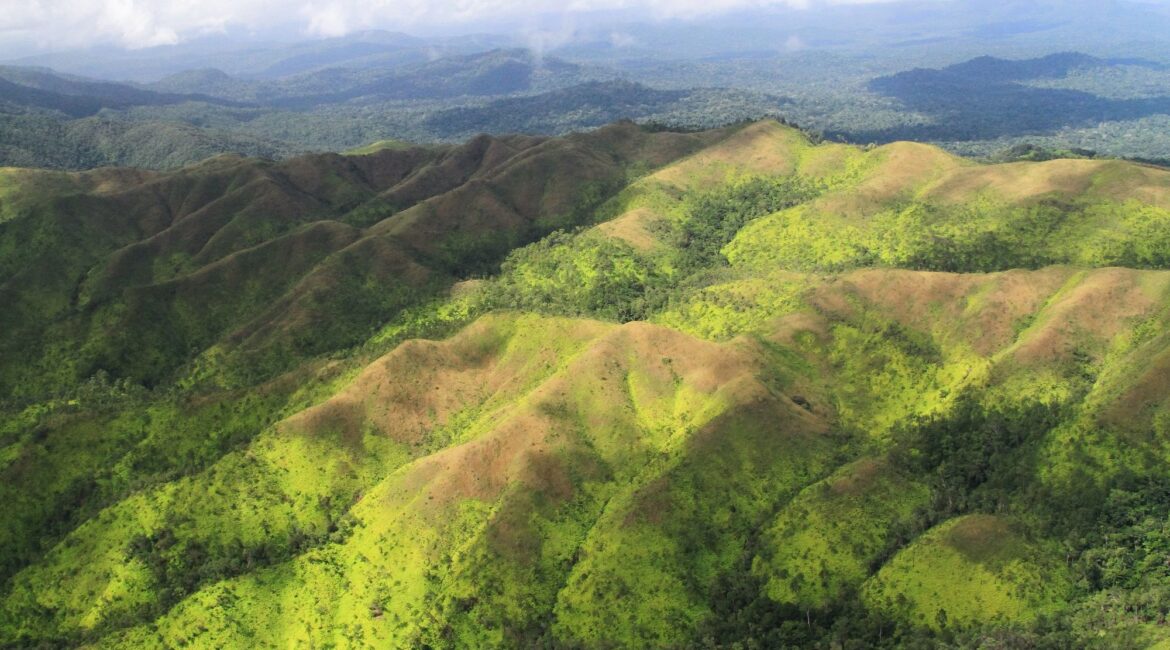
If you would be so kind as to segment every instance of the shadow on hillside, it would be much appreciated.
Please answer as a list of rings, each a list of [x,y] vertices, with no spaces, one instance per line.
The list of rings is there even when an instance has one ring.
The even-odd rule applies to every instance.
[[[565,115],[578,116],[583,127],[596,127],[622,119],[637,119],[654,113],[682,100],[689,94],[685,91],[652,89],[640,84],[624,81],[591,82],[534,96],[500,99],[479,107],[460,107],[439,111],[427,119],[426,127],[442,133],[509,132],[544,134],[556,132]]]
[[[1077,69],[1134,66],[1163,71],[1168,67],[1154,62],[1135,59],[1099,59],[1081,54],[1069,53],[1028,60],[1014,61],[983,57],[942,69],[917,69],[875,79],[868,84],[871,91],[900,100],[906,109],[931,117],[932,123],[848,134],[855,141],[883,142],[897,140],[977,140],[1050,133],[1063,129],[1091,126],[1107,121],[1128,121],[1159,114],[1170,114],[1170,96],[1130,99],[1111,99],[1083,91],[1031,87],[1025,82],[1046,79],[1060,79]]]

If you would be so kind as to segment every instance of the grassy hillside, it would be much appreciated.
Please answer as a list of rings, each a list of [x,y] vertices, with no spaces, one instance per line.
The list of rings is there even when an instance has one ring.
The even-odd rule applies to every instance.
[[[1150,647],[1170,641],[1164,618],[1170,609],[1167,360],[1170,356],[1170,172],[1132,164],[1081,159],[981,166],[917,144],[862,148],[820,143],[773,121],[695,134],[652,132],[624,123],[570,138],[479,138],[458,147],[380,147],[365,155],[305,157],[278,164],[226,157],[170,174],[110,170],[76,175],[4,169],[0,180],[0,287],[5,299],[0,440],[4,518],[0,644],[106,647],[910,647]]]

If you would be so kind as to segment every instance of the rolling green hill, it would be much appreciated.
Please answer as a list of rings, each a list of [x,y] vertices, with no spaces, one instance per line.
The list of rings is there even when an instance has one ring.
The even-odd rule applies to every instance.
[[[460,145],[307,156],[279,163],[225,156],[169,173],[113,169],[81,173],[0,170],[0,338],[0,501],[0,646],[126,647],[1033,647],[1149,648],[1169,642],[1170,336],[1170,171],[1118,161],[1068,160],[981,165],[909,142],[869,148],[814,143],[799,131],[768,120],[700,133],[674,133],[622,123],[568,138],[481,137]]]

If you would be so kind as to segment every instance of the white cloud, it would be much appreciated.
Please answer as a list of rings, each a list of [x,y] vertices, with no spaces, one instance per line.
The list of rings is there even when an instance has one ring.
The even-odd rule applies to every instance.
[[[610,37],[610,42],[613,47],[618,48],[629,48],[634,46],[638,43],[636,37],[628,33],[622,32],[611,32]]]
[[[330,2],[321,7],[314,4],[308,4],[302,8],[301,14],[306,17],[308,24],[306,30],[310,35],[329,37],[341,36],[349,32],[353,23],[347,8],[338,2]]]
[[[17,41],[42,49],[53,49],[97,43],[112,43],[132,48],[174,43],[193,36],[222,30],[232,24],[243,25],[256,24],[270,11],[288,3],[277,0],[200,0],[196,2],[177,2],[166,0],[0,0],[0,11],[0,43]]]
[[[121,42],[134,46],[151,46],[177,43],[179,39],[177,30],[170,26],[157,23],[155,13],[148,5],[136,4],[134,0],[107,0],[100,8],[95,25],[98,31],[102,33],[116,34]]]
[[[527,16],[605,10],[640,11],[659,18],[691,18],[734,9],[769,6],[807,7],[809,3],[848,4],[898,0],[0,0],[0,45],[20,44],[39,49],[57,49],[103,42],[134,48],[171,43],[235,27],[253,30],[290,27],[308,36],[338,36],[357,29],[375,28],[408,29],[425,25],[455,27],[483,20],[514,20],[522,25]],[[547,46],[565,37],[562,29],[538,37]]]

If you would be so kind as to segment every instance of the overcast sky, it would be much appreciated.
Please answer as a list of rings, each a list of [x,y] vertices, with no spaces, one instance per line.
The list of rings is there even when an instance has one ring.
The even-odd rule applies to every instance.
[[[808,9],[820,4],[862,4],[900,0],[0,0],[0,49],[10,56],[25,48],[31,51],[57,50],[102,43],[134,48],[178,43],[192,38],[231,30],[254,30],[269,33],[276,28],[292,36],[338,36],[356,30],[378,28],[406,31],[432,29],[438,26],[473,29],[480,21],[523,20],[525,14],[622,10],[652,18],[683,18],[744,8],[774,6]]]

